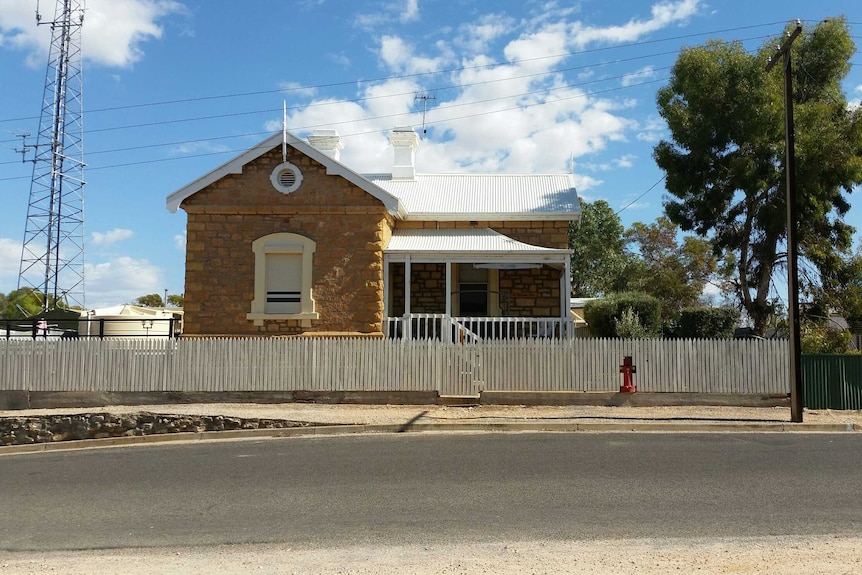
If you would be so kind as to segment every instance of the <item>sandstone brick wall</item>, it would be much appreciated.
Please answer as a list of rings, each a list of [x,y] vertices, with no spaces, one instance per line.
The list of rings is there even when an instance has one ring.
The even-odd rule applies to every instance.
[[[276,190],[269,180],[273,169],[283,162],[280,146],[245,166],[241,175],[228,175],[184,201],[181,207],[188,213],[184,334],[275,335],[315,331],[338,332],[376,332],[381,330],[383,277],[382,250],[391,236],[392,220],[379,200],[340,177],[326,175],[324,166],[289,147],[288,160],[302,170],[303,180],[299,189],[287,195]],[[313,262],[313,296],[319,319],[311,321],[311,327],[303,327],[298,321],[265,321],[262,327],[245,318],[254,297],[254,256],[251,243],[262,236],[280,232],[298,233],[317,242]]]
[[[411,313],[444,313],[446,309],[446,271],[444,263],[411,263]],[[393,317],[402,316],[405,308],[404,263],[392,263],[390,273],[392,307],[389,314]]]
[[[565,221],[478,221],[474,222],[464,221],[453,222],[413,221],[399,221],[396,226],[400,229],[436,229],[490,228],[500,233],[519,241],[533,245],[557,249],[568,249],[568,240],[569,222]]]
[[[508,310],[508,317],[560,317],[560,275],[565,271],[546,267],[539,269],[515,270],[500,270],[499,282],[502,301],[507,294]]]

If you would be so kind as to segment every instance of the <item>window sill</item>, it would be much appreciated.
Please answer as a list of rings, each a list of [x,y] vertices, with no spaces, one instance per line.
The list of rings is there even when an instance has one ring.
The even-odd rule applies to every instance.
[[[289,320],[302,321],[304,326],[310,326],[310,320],[315,320],[319,319],[319,314],[315,312],[309,312],[311,313],[287,314],[263,313],[248,313],[246,317],[249,320],[254,320],[254,325],[258,326],[263,325],[263,321],[280,321]]]

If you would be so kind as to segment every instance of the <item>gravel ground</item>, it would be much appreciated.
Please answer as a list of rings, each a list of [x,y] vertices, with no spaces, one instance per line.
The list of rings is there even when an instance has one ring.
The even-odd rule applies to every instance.
[[[733,407],[612,407],[586,406],[490,406],[456,407],[429,405],[369,405],[288,403],[284,404],[211,403],[207,404],[125,406],[112,406],[14,411],[0,411],[0,417],[15,417],[63,414],[108,412],[117,414],[143,411],[162,414],[219,415],[249,418],[268,418],[323,423],[396,424],[409,422],[457,421],[493,422],[542,420],[564,422],[734,422],[749,423],[790,421],[790,407],[745,408]],[[842,424],[862,424],[862,411],[804,410],[803,423]]]
[[[504,542],[442,546],[370,546],[328,549],[293,549],[286,545],[227,546],[187,549],[136,549],[53,553],[37,556],[0,552],[0,568],[5,575],[60,573],[72,575],[98,573],[151,574],[184,574],[193,572],[284,574],[363,575],[410,573],[417,575],[492,574],[505,575],[587,573],[598,575],[673,574],[704,573],[717,574],[848,575],[862,573],[862,537],[792,537],[703,539],[524,542]]]

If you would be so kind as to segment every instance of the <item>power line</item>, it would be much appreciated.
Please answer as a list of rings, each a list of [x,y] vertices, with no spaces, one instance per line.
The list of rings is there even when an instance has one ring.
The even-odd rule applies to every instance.
[[[556,103],[580,98],[584,98],[628,88],[661,82],[667,80],[663,78],[622,87],[618,87],[600,91],[578,93],[572,96],[546,101],[533,103],[445,118],[427,122],[428,125],[433,125],[510,111],[518,110]],[[88,171],[155,163],[161,161],[174,161],[180,159],[232,153],[240,153],[248,150],[229,150],[171,158],[148,160],[103,166],[96,166],[88,165]],[[309,125],[295,128],[295,131],[302,131],[327,126],[334,126],[379,120],[404,116],[404,113],[386,115],[347,120],[316,125]],[[515,96],[509,96],[455,105],[442,109],[448,109],[470,105],[477,105],[499,100],[520,97],[528,94],[519,94]],[[209,141],[216,138],[208,138],[201,140],[194,140],[171,144],[158,144],[147,147],[159,147],[165,145],[179,145],[183,143],[194,143],[202,141]],[[343,134],[342,138],[346,138],[378,132],[379,130]],[[0,182],[21,179],[16,177],[0,178]],[[133,150],[140,149],[146,146],[136,146],[128,149]],[[242,136],[226,136],[218,139],[224,139]],[[542,89],[541,94],[547,91]],[[99,153],[108,153],[106,150]],[[261,132],[260,134],[273,132]]]
[[[666,179],[666,176],[662,176],[662,177],[646,190],[628,204],[616,212],[615,211],[615,215],[618,215],[625,210],[633,205],[642,198],[650,192]]]
[[[185,122],[199,121],[277,112],[283,108],[267,109],[187,118],[166,120],[131,125],[92,129],[87,132],[94,133],[135,128],[148,127]],[[437,108],[438,110],[484,104],[496,101],[522,97],[542,93],[552,92],[557,90],[574,89],[585,85],[622,79],[632,75],[628,73],[619,76],[594,80],[577,84],[566,85],[553,88],[547,88],[500,97],[448,105]],[[358,120],[351,120],[350,122],[371,120],[403,115],[402,113],[393,115],[380,116]],[[607,90],[602,92],[619,90],[634,86],[638,86],[643,84],[636,84]],[[657,68],[657,70],[669,69],[670,67]],[[325,105],[335,105],[339,103],[328,103]],[[407,95],[407,92],[399,95]]]
[[[451,84],[435,88],[433,92],[462,89],[472,87],[512,81],[529,78],[593,68],[601,67],[659,57],[679,53],[675,50],[666,52],[631,57],[591,64],[587,64],[502,78],[459,84]],[[118,126],[106,128],[89,129],[88,133],[129,128],[148,127],[171,123],[216,119],[273,112],[277,109],[269,109],[228,113],[201,117],[176,119],[125,126]],[[320,102],[303,105],[288,106],[287,110],[301,110],[323,106],[340,105],[346,103],[356,103],[387,98],[394,98],[409,95],[415,95],[415,91],[394,93],[333,101]],[[550,90],[563,89],[572,86],[578,86],[624,78],[633,73],[628,73],[616,76],[607,77],[578,84],[557,87]],[[96,109],[87,113],[111,110],[117,110],[127,108],[122,107]],[[18,140],[17,139],[0,140],[1,144]],[[762,39],[770,36],[761,36],[747,39]],[[666,69],[670,66],[657,69]],[[1,122],[12,120],[0,120]]]
[[[486,104],[502,100],[522,98],[530,95],[551,93],[555,91],[577,89],[587,85],[623,79],[632,75],[628,73],[622,75],[592,80],[580,83],[541,89],[493,98],[459,103],[437,108],[438,111]],[[429,122],[428,125],[449,121],[539,105],[607,93],[664,81],[666,78],[653,80],[586,93],[580,93],[568,98],[561,98],[547,102],[541,102],[446,119]],[[88,130],[92,133],[154,126],[184,122],[207,120],[274,112],[278,109],[269,109],[181,119],[174,119],[140,124]],[[263,134],[268,132],[256,132],[227,136],[223,136],[159,144],[143,145],[126,148],[88,152],[89,156],[100,154],[176,145]],[[337,125],[378,120],[393,117],[403,116],[403,113],[383,116],[368,117],[340,122],[331,122],[326,125]],[[311,129],[320,126],[295,127],[296,132]],[[19,163],[15,161],[0,162],[0,165]],[[654,68],[653,72],[670,68],[671,67]],[[341,137],[349,137],[353,134],[346,134]],[[341,103],[326,103],[332,105]]]
[[[367,83],[383,82],[393,80],[427,77],[464,71],[490,68],[507,65],[511,66],[548,59],[554,59],[628,48],[705,36],[778,25],[787,22],[777,21],[767,23],[750,25],[682,35],[672,37],[634,42],[588,49],[579,51],[569,51],[556,54],[501,62],[497,61],[479,65],[457,67],[427,72],[383,76],[369,79],[354,79],[345,81],[303,86],[290,87],[217,95],[202,96],[102,108],[87,110],[88,114],[113,111],[224,99],[298,91],[316,90]],[[35,116],[14,118],[0,119],[0,123],[17,121],[34,120]],[[760,36],[741,40],[743,41],[770,36]]]
[[[559,73],[611,65],[678,53],[678,50],[653,54],[645,55],[551,70],[517,76],[456,85],[451,84],[434,90],[462,89],[475,86],[539,76],[546,76]],[[124,126],[90,129],[88,133],[155,126],[176,123],[217,119],[275,112],[275,108],[265,109],[159,121]],[[559,57],[568,54],[580,54],[660,42],[729,31],[761,27],[777,23],[771,23],[726,29],[717,31],[679,36],[671,38],[645,41],[610,47],[597,48],[581,52],[532,58],[512,62],[515,63]],[[177,103],[278,92],[283,92],[283,89],[241,93],[224,96],[211,96],[144,104],[97,109],[93,112],[115,110],[173,103]],[[356,103],[374,99],[399,97],[406,95],[414,95],[415,91],[401,93],[389,94],[344,100],[313,103],[303,106],[299,105],[290,107],[291,110],[307,109],[318,106],[337,105],[350,102]],[[479,66],[456,68],[445,71],[429,72],[398,76],[391,76],[365,81],[370,82],[389,79],[423,76],[453,71],[488,67],[502,64],[494,63]],[[618,76],[600,79],[593,81],[547,89],[549,90],[564,89],[597,82],[609,81],[629,76],[632,72]],[[301,88],[305,89],[356,83],[352,81]],[[738,41],[745,41],[771,37],[767,35],[746,38]],[[521,94],[521,96],[533,94],[542,90]],[[0,140],[1,144],[17,140]],[[468,102],[452,106],[470,105]],[[4,122],[13,120],[0,120]]]
[[[559,102],[576,98],[593,96],[604,93],[633,88],[667,80],[663,78],[639,83],[580,94],[571,97],[539,102],[434,120],[429,125],[438,124],[492,114]],[[456,89],[504,81],[556,74],[561,72],[610,65],[677,53],[674,51],[620,59],[588,65],[583,65],[506,78],[490,80],[460,85],[452,85],[439,89]],[[442,110],[485,104],[496,101],[521,98],[530,95],[552,92],[556,90],[576,89],[585,85],[616,80],[629,76],[635,73],[628,73],[618,76],[602,78],[585,82],[519,93],[490,99],[459,103],[436,108],[437,113]],[[147,127],[184,122],[218,119],[230,117],[268,113],[281,110],[267,109],[161,121],[125,126],[117,126],[90,130],[90,132],[98,132]],[[155,144],[91,152],[90,155],[111,153],[202,142],[255,135],[268,134],[269,132],[250,133]],[[226,150],[195,155],[133,162],[90,168],[93,169],[105,169],[164,161],[240,152],[246,150]],[[398,94],[391,94],[331,102],[312,103],[306,106],[294,106],[290,109],[306,109],[313,106],[334,105],[380,98],[403,96],[408,92]],[[366,122],[388,118],[404,116],[404,113],[362,118],[333,123],[329,122],[327,126]],[[342,135],[346,138],[379,131],[372,130]],[[630,43],[625,46],[648,44],[669,40],[669,39]],[[727,31],[759,27],[773,24],[765,24],[728,29]],[[301,131],[321,127],[318,125],[293,128],[297,131]],[[624,46],[618,46],[595,49],[578,53],[607,50]],[[424,73],[404,76],[391,76],[386,78],[407,77],[434,74]],[[225,97],[230,97],[270,92],[270,91],[229,95]],[[497,64],[459,68],[463,70],[492,66]],[[200,100],[198,99],[187,99],[168,102],[173,103]],[[673,39],[704,35],[708,33],[680,36]],[[533,58],[521,61],[538,60],[558,55]],[[0,181],[9,181],[23,178],[0,178]],[[762,38],[770,36],[762,36],[743,39],[743,41]],[[1,166],[18,162],[0,162]],[[663,70],[671,67],[662,67],[651,71]],[[128,107],[124,106],[103,110],[120,109]],[[205,99],[214,99],[222,96],[212,96]],[[409,92],[411,96],[416,93]]]

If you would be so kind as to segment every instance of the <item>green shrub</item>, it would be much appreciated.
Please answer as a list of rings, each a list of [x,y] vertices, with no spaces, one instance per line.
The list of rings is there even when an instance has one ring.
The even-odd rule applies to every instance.
[[[628,307],[623,310],[621,317],[614,319],[616,336],[621,338],[632,339],[644,338],[649,337],[647,331],[641,323],[638,314]]]
[[[661,326],[661,305],[658,299],[650,295],[637,292],[622,292],[624,293],[611,294],[605,298],[591,301],[586,304],[584,314],[592,335],[596,337],[656,337],[659,333]],[[637,333],[644,333],[640,336],[630,335],[618,335],[618,325],[623,325],[623,332],[629,334],[633,333],[634,324],[630,321],[636,317],[639,327]],[[625,312],[629,314],[628,318],[624,319]]]
[[[616,333],[616,327],[614,321],[615,304],[609,299],[596,299],[585,304],[584,311],[584,317],[589,327],[591,334],[596,337],[615,337]]]
[[[675,337],[686,338],[732,338],[740,317],[740,313],[738,309],[726,307],[700,307],[683,309],[675,332]]]
[[[808,321],[803,321],[800,326],[802,353],[815,354],[844,354],[850,351],[852,336],[849,331],[829,329],[827,326]]]

